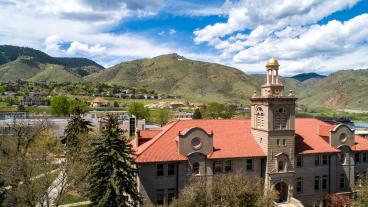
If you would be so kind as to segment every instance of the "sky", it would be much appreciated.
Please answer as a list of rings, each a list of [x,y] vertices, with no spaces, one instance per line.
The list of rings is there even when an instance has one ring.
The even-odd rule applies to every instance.
[[[368,0],[242,0],[83,0],[0,0],[0,44],[5,44],[31,47],[55,56],[82,57],[89,58],[106,67],[125,61],[142,58],[149,58],[164,54],[175,53],[191,59],[219,63],[237,68],[247,73],[265,73],[265,62],[272,57],[278,59],[280,64],[280,74],[286,76],[307,72],[314,72],[325,74],[344,69],[368,69]]]

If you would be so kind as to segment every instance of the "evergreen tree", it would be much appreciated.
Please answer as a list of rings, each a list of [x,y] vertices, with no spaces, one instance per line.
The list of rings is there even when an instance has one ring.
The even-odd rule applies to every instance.
[[[193,117],[191,118],[196,119],[202,119],[202,115],[199,109],[198,108],[196,109],[195,110],[193,114]]]
[[[2,177],[1,177],[2,175],[0,174],[0,206],[2,206],[2,204],[6,197],[6,194],[5,183]]]
[[[86,120],[82,118],[83,109],[79,107],[74,108],[74,113],[71,118],[66,128],[65,127],[66,141],[66,146],[68,150],[75,149],[75,151],[78,151],[80,144],[79,139],[79,135],[84,134],[85,134],[91,131],[91,122]]]
[[[124,132],[120,128],[117,118],[110,114],[104,119],[105,123],[103,127],[101,135],[93,141],[90,153],[89,180],[89,196],[94,206],[100,207],[137,206],[141,201],[141,197],[137,190],[137,184],[135,180],[137,173],[134,161],[132,157],[133,151],[127,138],[122,133]]]

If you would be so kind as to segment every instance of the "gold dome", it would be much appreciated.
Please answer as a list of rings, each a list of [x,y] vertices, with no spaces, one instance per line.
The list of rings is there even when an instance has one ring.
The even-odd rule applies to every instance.
[[[271,59],[267,61],[266,67],[271,66],[279,66],[279,65],[278,61],[274,58],[271,58]]]

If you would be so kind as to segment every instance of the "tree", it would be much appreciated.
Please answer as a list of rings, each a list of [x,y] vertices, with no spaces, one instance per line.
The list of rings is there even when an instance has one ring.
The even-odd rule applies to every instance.
[[[17,110],[24,111],[25,110],[25,106],[21,104],[20,103],[17,107]]]
[[[60,116],[60,115],[65,116],[69,115],[69,111],[70,103],[67,97],[65,96],[53,96],[51,99],[51,112],[52,114]]]
[[[193,114],[193,117],[191,118],[196,119],[202,119],[202,115],[198,107],[197,110],[196,108]]]
[[[119,103],[116,101],[114,101],[113,106],[117,108],[119,107]]]
[[[5,180],[3,179],[1,173],[0,176],[0,206],[3,206],[3,204],[2,204],[6,197]]]
[[[365,175],[356,183],[360,183],[359,184],[358,186],[357,184],[354,190],[356,192],[356,196],[354,204],[354,206],[358,207],[365,206],[368,204],[368,176],[366,175]]]
[[[83,109],[79,108],[81,107],[77,107],[74,109],[74,113],[71,118],[68,122],[68,124],[65,129],[66,148],[69,150],[69,153],[73,153],[70,151],[78,152],[80,148],[80,144],[79,137],[81,135],[86,134],[91,131],[91,126],[92,126],[91,122],[82,118]]]
[[[162,126],[166,124],[170,119],[172,114],[170,109],[168,108],[164,108],[162,109],[158,109],[157,122],[158,123]]]
[[[101,135],[95,138],[91,145],[90,160],[88,183],[89,183],[88,190],[90,199],[94,206],[101,207],[110,206],[108,207],[127,206],[137,206],[141,201],[141,197],[137,189],[136,177],[137,173],[132,155],[133,155],[133,151],[127,137],[123,136],[123,132],[120,128],[117,118],[113,114],[108,114],[104,121],[105,123],[103,127]]]
[[[271,191],[264,192],[264,185],[260,179],[249,178],[245,173],[239,171],[233,174],[215,176],[212,181],[212,184],[207,183],[208,181],[201,179],[194,179],[191,184],[187,186],[177,200],[172,203],[171,207],[190,207],[198,206],[202,207],[211,206],[231,206],[254,207],[273,206],[273,201],[275,198],[275,192]]]
[[[149,118],[150,114],[149,109],[144,107],[144,105],[142,103],[138,102],[134,102],[130,104],[128,110],[129,115],[133,115],[136,116],[137,119],[145,119]]]
[[[88,112],[88,104],[87,104],[84,102],[78,99],[74,99],[74,100],[69,101],[69,114],[84,114]]]

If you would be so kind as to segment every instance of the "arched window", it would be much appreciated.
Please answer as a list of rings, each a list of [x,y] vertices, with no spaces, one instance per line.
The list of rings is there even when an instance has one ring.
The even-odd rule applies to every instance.
[[[192,173],[195,175],[199,175],[200,174],[199,171],[200,173],[199,168],[199,164],[200,163],[197,162],[193,163],[192,168]]]
[[[283,107],[277,107],[274,112],[274,129],[286,129],[287,123],[287,112],[285,108]]]
[[[278,160],[278,171],[284,171],[285,167],[284,161],[282,160]]]
[[[262,107],[256,107],[256,127],[259,128],[264,128],[264,113]]]

